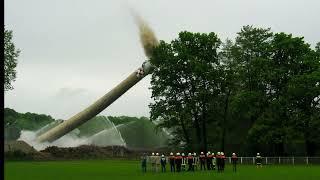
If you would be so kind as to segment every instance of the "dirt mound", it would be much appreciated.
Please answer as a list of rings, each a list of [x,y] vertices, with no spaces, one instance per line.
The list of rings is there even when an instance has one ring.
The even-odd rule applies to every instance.
[[[107,146],[103,147],[92,145],[83,145],[76,147],[64,147],[50,146],[43,150],[39,151],[35,150],[32,146],[23,141],[9,141],[5,143],[5,159],[8,160],[63,160],[86,159],[105,159],[114,158],[119,159],[117,158],[126,159],[136,159],[140,157],[142,153],[148,153],[155,152],[154,149],[128,149],[122,146]],[[162,152],[159,148],[157,152]]]
[[[20,151],[27,154],[31,154],[38,153],[38,151],[36,150],[31,146],[25,142],[23,141],[17,140],[19,141],[5,141],[4,147],[4,151],[5,153],[10,152]]]
[[[5,157],[6,160],[48,160],[53,159],[50,153],[41,153],[25,142],[23,141],[5,141],[4,147]]]
[[[91,145],[80,145],[82,146],[74,147],[68,147],[68,148],[53,146],[48,147],[45,149],[40,151],[41,153],[45,153],[49,154],[53,157],[59,159],[90,159],[101,158],[122,157],[127,156],[132,153],[124,147],[120,146],[110,146],[102,147]]]

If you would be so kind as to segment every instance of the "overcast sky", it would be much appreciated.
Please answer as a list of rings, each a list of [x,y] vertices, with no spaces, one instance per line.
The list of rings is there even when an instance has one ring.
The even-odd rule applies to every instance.
[[[5,107],[10,107],[19,112],[31,112],[48,114],[56,118],[66,119],[83,109],[110,90],[137,68],[146,59],[139,42],[138,31],[128,9],[133,8],[150,24],[159,39],[169,41],[177,37],[178,32],[185,30],[196,32],[216,32],[222,40],[229,38],[234,38],[243,25],[253,25],[261,27],[271,27],[273,31],[291,33],[296,36],[304,36],[306,41],[313,46],[320,40],[320,0],[314,0],[161,0],[5,0],[5,25],[7,29],[13,30],[14,42],[21,51],[17,68],[17,78],[13,85],[15,89],[5,93]],[[107,115],[149,116],[149,110],[148,105],[151,101],[150,77],[146,77],[109,107],[101,113]]]

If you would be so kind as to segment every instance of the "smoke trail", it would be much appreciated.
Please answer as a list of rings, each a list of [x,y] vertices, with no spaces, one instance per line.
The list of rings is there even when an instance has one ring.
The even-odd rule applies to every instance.
[[[26,131],[22,130],[21,133],[20,138],[17,140],[20,140],[24,141],[35,148],[37,150],[42,150],[49,146],[68,147],[76,147],[81,145],[90,144],[92,143],[89,140],[88,142],[88,138],[80,138],[72,136],[68,134],[64,136],[56,141],[52,142],[53,143],[45,142],[41,143],[36,140],[37,134],[36,132],[32,131]]]
[[[144,49],[144,51],[147,57],[150,58],[152,55],[153,50],[158,44],[159,43],[155,35],[155,34],[148,24],[144,21],[142,17],[137,14],[136,12],[131,9],[131,13],[135,20],[135,22],[137,25],[139,29],[139,32],[140,40]]]

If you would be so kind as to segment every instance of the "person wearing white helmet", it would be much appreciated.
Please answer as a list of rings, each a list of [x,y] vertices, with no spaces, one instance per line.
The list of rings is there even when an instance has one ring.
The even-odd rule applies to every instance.
[[[156,153],[156,157],[155,155],[156,161],[155,159],[156,163],[156,171],[157,173],[160,169],[160,162],[161,156],[160,158],[159,153]]]
[[[187,159],[188,167],[188,171],[194,171],[193,166],[193,157],[191,153],[188,153]]]
[[[212,170],[212,158],[213,158],[210,151],[208,151],[207,154],[207,168],[208,170]]]
[[[170,169],[171,172],[175,172],[175,157],[173,153],[171,152],[169,157]]]
[[[198,165],[199,159],[197,156],[197,155],[194,151],[193,156],[193,170],[197,170],[198,169]]]
[[[237,153],[232,153],[231,161],[233,166],[233,172],[236,172],[236,169],[238,158],[236,154]]]
[[[222,172],[224,172],[225,166],[225,162],[226,158],[223,151],[222,153],[221,151],[221,168]]]
[[[216,168],[216,158],[215,153],[212,153],[212,169],[215,170]]]
[[[204,153],[202,152],[201,152],[199,157],[200,163],[200,170],[206,170],[205,161],[206,161],[206,157]]]
[[[183,153],[181,154],[182,158],[181,170],[184,171],[186,170],[186,158],[185,153]]]
[[[262,167],[262,158],[260,154],[261,153],[257,153],[257,155],[255,159],[256,162],[256,166],[257,168]]]
[[[176,172],[181,172],[182,157],[178,151],[175,161],[176,167]]]
[[[150,157],[151,164],[151,168],[152,172],[155,172],[156,170],[156,157],[154,152],[153,151]]]
[[[163,153],[161,156],[160,163],[161,161],[161,170],[162,172],[166,172],[166,158]]]
[[[219,174],[222,170],[221,163],[221,152],[217,152],[216,159],[217,166],[218,168],[218,172]]]

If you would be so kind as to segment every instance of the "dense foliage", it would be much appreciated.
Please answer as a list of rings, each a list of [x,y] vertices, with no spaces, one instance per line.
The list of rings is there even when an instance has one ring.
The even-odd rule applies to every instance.
[[[171,143],[175,146],[179,145],[188,149],[193,148],[200,150],[215,149],[245,153],[261,152],[272,155],[288,155],[299,154],[315,155],[320,150],[320,125],[320,104],[320,61],[319,42],[314,50],[300,37],[294,37],[290,34],[282,33],[274,33],[269,29],[257,28],[250,26],[244,26],[238,34],[234,41],[229,40],[221,44],[217,36],[213,33],[205,34],[186,32],[179,33],[179,37],[169,43],[162,41],[156,49],[151,60],[156,66],[155,71],[152,76],[152,96],[154,103],[150,104],[151,110],[151,120],[161,121],[158,126],[168,128],[172,131],[175,137]],[[296,150],[302,147],[303,150]]]
[[[12,41],[13,34],[12,36],[12,31],[4,29],[4,89],[5,91],[13,89],[12,82],[15,81],[16,77],[16,71],[15,69],[17,65],[17,59],[21,50],[17,49]]]
[[[169,136],[161,129],[156,128],[156,125],[147,118],[143,117],[137,118],[139,117],[119,116],[120,117],[110,116],[107,117],[103,116],[97,116],[80,126],[75,130],[70,133],[79,137],[89,137],[99,132],[113,127],[111,123],[107,119],[107,118],[116,126],[122,137],[126,143],[127,147],[133,149],[149,149],[160,148],[166,146]],[[5,108],[4,111],[5,135],[5,140],[17,140],[20,136],[21,130],[29,130],[33,131],[38,130],[38,134],[43,133],[61,123],[61,120],[54,120],[51,116],[35,114],[36,113],[19,113],[9,108]]]
[[[37,114],[28,112],[26,113],[19,113],[9,108],[4,108],[4,119],[5,135],[5,139],[10,140],[16,140],[20,135],[21,130],[36,130],[54,121],[54,119],[50,116],[41,114]]]

